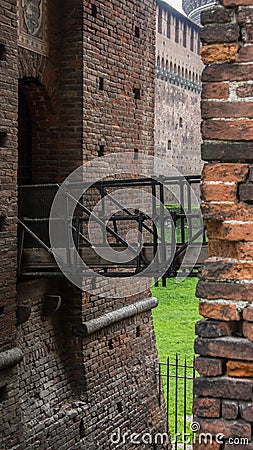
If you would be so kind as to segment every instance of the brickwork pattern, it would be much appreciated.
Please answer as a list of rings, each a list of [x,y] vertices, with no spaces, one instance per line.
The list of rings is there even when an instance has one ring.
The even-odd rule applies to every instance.
[[[17,127],[18,107],[18,84],[26,99],[31,117],[32,133],[32,183],[59,183],[73,170],[85,162],[104,153],[129,151],[138,155],[141,166],[141,154],[153,154],[154,107],[155,3],[147,0],[141,5],[136,1],[80,2],[79,0],[48,2],[49,57],[17,46],[17,0],[8,2],[1,1],[0,75],[2,84],[1,97],[0,133],[2,182],[4,187],[0,209],[1,268],[0,327],[1,352],[17,346],[23,352],[23,360],[16,366],[0,371],[0,447],[9,450],[60,449],[64,450],[85,448],[89,450],[115,448],[110,442],[110,434],[120,428],[121,433],[157,433],[166,430],[164,405],[159,405],[156,368],[157,356],[151,311],[146,311],[115,323],[87,337],[82,335],[82,323],[150,297],[150,292],[146,287],[141,294],[131,295],[131,281],[122,288],[122,298],[106,297],[111,291],[108,279],[91,281],[97,293],[87,296],[64,280],[40,279],[20,283],[16,278],[17,254],[16,244],[18,133]],[[46,295],[60,295],[62,300],[61,309],[46,317],[43,307]],[[17,325],[16,306],[31,308],[31,315],[24,323]],[[135,446],[130,439],[119,443],[118,448],[133,450]],[[126,171],[130,168],[126,161]]]
[[[202,175],[202,208],[206,223],[209,242],[209,257],[204,266],[197,288],[197,294],[200,298],[200,314],[205,318],[196,325],[195,351],[199,356],[196,360],[196,368],[200,375],[195,382],[196,399],[194,403],[195,420],[200,424],[202,432],[207,432],[214,436],[220,432],[224,434],[224,443],[206,446],[200,444],[197,448],[252,448],[251,428],[253,419],[252,412],[253,399],[252,392],[252,363],[253,359],[252,308],[251,304],[252,294],[252,188],[252,94],[251,96],[252,71],[249,67],[252,60],[251,51],[252,1],[243,0],[225,1],[203,13],[202,18],[203,27],[201,34],[203,44],[202,51],[203,60],[207,65],[203,72],[202,111],[202,133],[204,141],[202,148],[202,157],[206,162]],[[248,439],[248,443],[244,447],[242,439]]]

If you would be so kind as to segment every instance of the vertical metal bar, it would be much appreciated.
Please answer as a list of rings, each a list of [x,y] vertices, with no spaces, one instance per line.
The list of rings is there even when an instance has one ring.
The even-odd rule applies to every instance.
[[[76,251],[74,251],[74,259],[73,263],[75,268],[77,268],[77,259],[79,248],[80,229],[80,220],[79,213],[76,218],[76,222],[75,224],[76,228],[75,233],[75,241]]]
[[[174,211],[172,211],[171,214],[171,255],[173,255],[173,259],[172,260],[168,272],[169,270],[169,276],[172,272],[172,276],[175,276],[175,260],[174,256],[177,250],[176,245],[177,244],[176,239],[176,227],[177,213]]]
[[[138,248],[139,252],[136,259],[136,273],[139,273],[141,270],[141,257],[142,239],[142,232],[143,216],[141,213],[140,216],[138,218]]]
[[[21,238],[20,247],[19,251],[18,268],[18,275],[22,274],[21,273],[21,266],[23,253],[24,245],[25,230],[22,227]]]
[[[175,382],[175,450],[177,450],[178,438],[177,434],[178,428],[178,354],[176,354],[176,363]]]
[[[186,186],[187,186],[187,204],[188,202],[187,209],[190,216],[187,220],[188,224],[188,242],[190,238],[191,240],[192,234],[192,230],[193,226],[192,225],[192,221],[194,220],[191,216],[192,210],[191,193],[191,187],[189,183],[189,181]]]
[[[169,418],[170,410],[169,412],[170,404],[169,400],[170,398],[170,359],[168,356],[167,361],[167,435],[169,435]]]
[[[65,220],[66,244],[66,263],[69,269],[71,263],[70,246],[70,233],[71,231],[72,234],[72,230],[70,231],[70,230],[71,222],[70,224],[71,218],[69,218],[69,200],[67,196],[66,198],[66,216]]]
[[[118,234],[118,229],[117,225],[116,220],[115,218],[112,218],[114,231],[117,235],[115,236],[116,242],[117,243],[119,243],[120,242],[117,236]]]
[[[184,364],[184,440],[183,438],[184,446],[184,450],[186,450],[186,430],[187,432],[186,425],[187,407],[187,362],[185,357]]]
[[[184,194],[184,182],[181,182],[180,180],[180,213],[183,214],[184,214]],[[184,217],[182,217],[180,218],[181,234],[181,243],[185,244],[185,221]]]
[[[159,188],[160,186],[160,217],[161,237],[161,244],[160,242],[161,248],[162,267],[165,267],[166,257],[166,253],[165,234],[165,229],[164,222],[165,224],[164,215],[164,187],[163,183],[160,183]],[[166,288],[166,277],[164,274],[162,277],[162,286]]]
[[[159,264],[158,257],[158,251],[157,253],[158,247],[158,236],[156,222],[155,224],[157,212],[156,199],[156,184],[155,180],[152,179],[151,183],[152,191],[152,219],[153,235],[153,243],[154,247],[153,248],[153,252],[154,260],[157,261],[157,270],[158,268],[158,262]],[[158,284],[158,277],[157,275],[153,278],[155,278],[155,285],[157,288]]]
[[[193,363],[192,378],[192,404],[193,404],[195,396],[194,391],[194,387],[195,371],[195,354],[193,358]],[[195,438],[193,431],[192,433],[192,443],[194,439],[194,436]]]
[[[103,185],[101,183],[100,188],[101,197],[102,213],[103,218],[106,214],[105,203],[105,190]],[[103,237],[103,243],[106,243],[106,231],[103,227],[102,231]]]
[[[161,405],[161,364],[159,361],[158,365],[159,369],[158,370],[158,403],[160,407]]]

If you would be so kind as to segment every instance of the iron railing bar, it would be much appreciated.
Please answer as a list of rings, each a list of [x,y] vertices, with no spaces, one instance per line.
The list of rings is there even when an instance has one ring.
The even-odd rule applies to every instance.
[[[175,390],[175,450],[177,450],[178,436],[177,437],[178,425],[178,355],[176,352],[176,374],[175,379],[176,377]]]
[[[199,230],[192,238],[187,241],[189,242],[187,242],[180,247],[175,254],[175,257],[179,256],[188,246],[189,245],[191,245],[199,236],[203,234],[203,230]],[[202,243],[198,243],[200,244],[201,247],[202,245]]]
[[[66,196],[88,215],[93,217],[98,224],[110,234],[114,237],[118,237],[119,241],[134,254],[137,255],[138,252],[129,244],[109,227],[103,223],[104,222],[98,218],[100,217],[97,216],[88,209],[72,196],[72,195],[65,191],[63,191]]]
[[[133,214],[126,208],[117,200],[113,198],[114,197],[109,194],[107,194],[107,197],[113,201],[115,205],[119,207],[125,212],[129,215],[134,216],[134,214]],[[153,235],[153,231],[149,226],[144,223],[143,224],[143,228],[144,228],[150,233]],[[158,239],[161,240],[161,239],[158,235]]]
[[[22,229],[21,240],[19,252],[18,263],[18,275],[22,274],[21,273],[21,267],[23,252],[24,247],[24,243],[25,231],[23,227]]]
[[[187,400],[187,383],[186,385],[187,377],[187,370],[186,359],[185,357],[184,370],[184,418],[183,422],[184,430],[184,437],[183,441],[184,445],[184,450],[186,450],[186,424],[187,406],[186,404]]]

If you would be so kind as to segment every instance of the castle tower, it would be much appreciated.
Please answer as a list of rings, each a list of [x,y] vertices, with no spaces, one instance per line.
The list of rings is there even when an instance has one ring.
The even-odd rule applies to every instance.
[[[183,9],[187,15],[190,19],[198,24],[200,24],[200,16],[202,11],[217,3],[217,1],[215,0],[182,0],[182,5]]]

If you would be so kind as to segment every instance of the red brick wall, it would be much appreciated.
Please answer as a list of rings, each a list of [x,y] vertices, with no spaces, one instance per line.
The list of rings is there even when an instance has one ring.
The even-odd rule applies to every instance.
[[[97,155],[98,146],[105,142],[105,152],[128,150],[134,154],[134,148],[152,155],[153,143],[155,4],[147,0],[141,4],[134,0],[127,2],[96,2],[98,17],[92,17],[92,3],[77,0],[49,2],[49,56],[47,57],[17,46],[16,22],[16,2],[1,2],[1,20],[4,25],[0,33],[7,50],[7,60],[0,63],[0,75],[5,85],[2,94],[3,113],[0,117],[0,124],[7,133],[7,146],[1,150],[4,189],[0,211],[8,216],[5,229],[0,234],[3,241],[1,301],[5,308],[2,323],[0,318],[0,337],[3,350],[16,346],[22,350],[24,358],[11,373],[0,372],[0,385],[11,383],[8,399],[0,399],[1,412],[0,447],[14,449],[16,444],[25,442],[26,450],[53,448],[72,449],[115,448],[109,441],[111,433],[120,427],[122,432],[162,432],[166,430],[164,405],[159,406],[156,370],[157,355],[151,314],[149,310],[115,323],[87,337],[77,332],[82,329],[82,323],[116,309],[122,308],[150,296],[149,290],[134,296],[129,295],[130,283],[122,288],[122,299],[105,298],[111,289],[107,279],[95,284],[99,294],[105,292],[104,297],[84,294],[65,280],[42,279],[18,282],[16,300],[16,234],[15,219],[17,212],[16,184],[17,154],[17,122],[18,80],[27,100],[32,120],[32,183],[45,183],[62,181],[70,172]],[[45,316],[42,309],[45,295],[56,294],[62,296],[62,307],[53,315]],[[16,327],[16,304],[31,307],[31,315],[26,322]],[[98,89],[99,77],[104,77],[104,91]],[[140,99],[134,99],[134,89],[140,89]],[[129,441],[127,448],[134,448]],[[126,448],[122,442],[118,448]]]
[[[202,208],[206,223],[209,242],[209,257],[202,272],[197,289],[197,294],[200,298],[200,313],[204,319],[197,324],[195,350],[199,356],[196,361],[196,368],[201,376],[195,382],[196,399],[194,403],[195,421],[200,423],[202,432],[207,432],[214,436],[219,432],[225,435],[223,445],[215,444],[208,446],[201,444],[194,448],[217,448],[234,449],[233,438],[247,438],[250,442],[244,447],[237,444],[236,448],[252,448],[251,427],[253,420],[252,374],[253,368],[252,300],[253,250],[252,243],[253,239],[252,178],[251,165],[253,161],[252,150],[253,127],[252,114],[252,0],[222,0],[220,5],[202,14],[203,27],[202,32],[202,57],[206,67],[203,72],[202,115],[202,133],[204,141],[202,149],[202,157],[206,162],[202,175]]]

